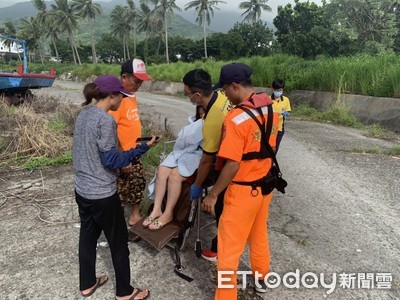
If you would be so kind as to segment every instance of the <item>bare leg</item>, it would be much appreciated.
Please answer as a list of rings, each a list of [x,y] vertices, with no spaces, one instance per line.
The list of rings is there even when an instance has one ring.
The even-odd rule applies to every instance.
[[[132,225],[139,221],[141,219],[140,210],[140,206],[139,204],[135,204],[131,206],[131,212],[128,223],[130,223],[127,225]]]
[[[168,190],[166,207],[164,212],[158,219],[159,223],[165,224],[169,222],[173,219],[173,211],[181,192],[182,183],[187,179],[181,176],[178,171],[178,168],[174,168],[171,172],[168,179]],[[152,223],[149,227],[151,229],[157,229]]]
[[[163,200],[165,195],[167,186],[167,182],[171,173],[174,169],[162,166],[160,166],[157,171],[155,189],[155,195],[153,211],[151,212],[150,217],[155,218],[159,217],[162,213],[162,208],[161,210]]]

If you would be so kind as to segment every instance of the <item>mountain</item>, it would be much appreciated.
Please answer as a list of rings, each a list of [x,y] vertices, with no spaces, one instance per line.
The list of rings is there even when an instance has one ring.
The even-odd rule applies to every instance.
[[[0,8],[0,24],[6,21],[11,21],[16,25],[20,19],[37,15],[37,11],[30,0],[29,2],[20,2],[8,7]],[[171,30],[170,35],[180,35],[184,37],[196,39],[200,39],[203,35],[203,31],[201,27],[188,21],[180,15],[176,15],[170,26]],[[94,1],[100,4],[103,10],[103,14],[99,17],[95,19],[95,24],[96,32],[100,35],[101,33],[109,31],[109,14],[116,5],[126,6],[126,0],[115,0],[111,2]],[[84,34],[87,27],[84,21],[77,35]],[[48,10],[51,10],[51,5],[56,3],[53,1],[45,1]]]
[[[179,35],[190,38],[197,39],[202,38],[203,32],[202,28],[195,21],[197,16],[194,10],[188,11],[183,10],[176,13],[171,26],[171,35]],[[19,19],[34,16],[38,13],[31,1],[27,1],[14,4],[8,7],[4,7],[0,9],[0,24],[6,21],[12,21],[13,23],[17,23]],[[226,33],[237,22],[242,22],[241,12],[236,12],[224,10],[215,10],[214,16],[208,29],[208,32],[221,32]],[[110,2],[97,1],[93,1],[100,4],[103,10],[103,14],[102,18],[109,18],[109,14],[116,5],[126,6],[126,0],[114,0]],[[50,5],[56,3],[53,1],[45,1],[48,10],[52,9]],[[108,29],[104,28],[105,19],[101,23],[101,31],[105,31]],[[267,20],[267,27],[274,28],[273,24]],[[135,0],[135,2],[138,7],[139,0]]]
[[[235,23],[244,21],[240,11],[234,11],[224,10],[220,10],[214,10],[214,16],[211,20],[210,27],[209,25],[209,30],[215,32],[221,32],[226,33],[233,27]],[[184,10],[176,13],[194,24],[197,16],[194,10],[188,11],[184,11]],[[272,16],[270,20],[267,15],[261,19],[266,22],[268,27],[274,30],[276,29],[272,23]]]

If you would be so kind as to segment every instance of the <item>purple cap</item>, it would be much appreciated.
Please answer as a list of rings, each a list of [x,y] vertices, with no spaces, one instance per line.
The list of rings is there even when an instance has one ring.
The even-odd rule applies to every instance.
[[[121,93],[129,97],[133,97],[134,95],[126,90],[124,88],[120,80],[116,76],[112,75],[101,75],[96,78],[94,82],[97,86],[100,92],[105,93]]]
[[[214,86],[214,89],[221,88],[222,88],[223,85],[228,84],[234,82],[239,83],[243,81],[249,81],[252,73],[252,69],[247,65],[243,63],[237,62],[235,62],[230,64],[224,65],[221,69],[220,78],[218,83]]]

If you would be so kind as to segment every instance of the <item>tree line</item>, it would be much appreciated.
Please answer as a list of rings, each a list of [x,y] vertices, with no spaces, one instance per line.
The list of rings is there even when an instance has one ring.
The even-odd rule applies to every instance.
[[[99,38],[94,36],[94,20],[104,13],[100,5],[90,0],[56,0],[49,10],[43,0],[31,0],[38,12],[36,16],[22,19],[19,28],[15,28],[12,22],[6,22],[4,35],[27,40],[29,47],[44,60],[44,45],[50,44],[52,54],[58,58],[80,64],[89,60],[95,64],[100,60],[110,62],[125,60],[133,55],[141,58],[148,62],[192,61],[211,57],[218,60],[232,60],[240,57],[265,56],[276,53],[284,53],[309,59],[321,56],[337,57],[353,55],[359,53],[378,54],[386,52],[398,53],[400,49],[400,1],[388,0],[338,0],[324,1],[320,6],[310,1],[302,2],[295,0],[295,5],[278,6],[277,16],[273,20],[275,31],[269,28],[266,23],[260,20],[262,13],[272,11],[266,0],[252,0],[240,2],[239,8],[243,10],[243,22],[238,22],[226,33],[207,33],[207,28],[212,21],[214,10],[222,8],[226,2],[218,0],[191,0],[184,6],[184,10],[195,10],[197,17],[196,22],[203,28],[203,41],[170,35],[170,24],[175,12],[183,10],[175,4],[175,0],[141,0],[137,6],[132,0],[126,0],[126,5],[118,5],[110,12],[110,30]],[[90,35],[90,44],[86,45],[77,42],[77,30],[83,19],[88,23],[87,31]]]

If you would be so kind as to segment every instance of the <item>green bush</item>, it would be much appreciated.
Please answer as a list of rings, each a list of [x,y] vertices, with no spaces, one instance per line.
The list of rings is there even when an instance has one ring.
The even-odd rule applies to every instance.
[[[321,113],[320,118],[321,121],[328,121],[337,124],[345,126],[357,128],[361,128],[362,126],[355,116],[350,113],[348,108],[344,106],[340,106],[342,107],[333,107]]]

